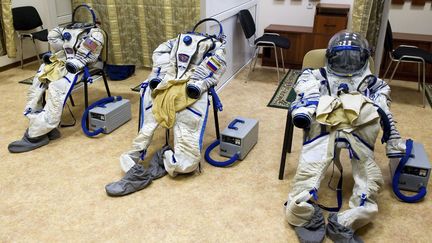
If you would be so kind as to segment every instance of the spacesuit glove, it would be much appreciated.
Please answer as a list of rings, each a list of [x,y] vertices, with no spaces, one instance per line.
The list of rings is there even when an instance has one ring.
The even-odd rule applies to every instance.
[[[297,127],[303,129],[309,128],[311,123],[312,123],[312,118],[315,111],[315,109],[306,107],[299,107],[301,108],[294,109],[292,110],[293,124]]]
[[[162,79],[158,77],[154,77],[154,78],[149,79],[149,88],[150,86],[151,90],[154,90],[159,84],[160,83],[162,82]]]
[[[85,65],[80,61],[79,60],[74,58],[75,59],[70,59],[66,61],[65,66],[66,70],[70,73],[76,73],[83,69]]]
[[[197,85],[194,83],[188,83],[186,87],[186,92],[189,98],[197,99],[201,96],[202,92],[202,88],[201,88]]]
[[[45,53],[42,58],[43,62],[46,64],[50,64],[52,63],[50,59],[52,55],[52,53],[48,52],[49,53]]]
[[[215,85],[218,82],[213,78],[211,77],[204,80],[190,80],[187,85],[186,88],[186,92],[189,97],[194,99],[198,99],[202,94],[202,93],[207,91],[210,87]]]
[[[225,71],[226,67],[226,63],[224,57],[220,55],[216,54],[209,57],[206,57],[200,65],[196,69],[192,74],[189,81],[187,85],[186,91],[189,97],[194,98],[199,98],[202,93],[207,91],[211,87],[217,85],[219,79]]]
[[[201,94],[205,92],[211,87],[216,85],[218,81],[214,76],[213,73],[210,73],[209,76],[203,79],[196,79],[196,77],[190,79],[186,87],[186,91],[187,95],[191,98],[198,99],[201,95]]]
[[[163,64],[163,65],[155,67],[153,67],[152,71],[149,75],[147,79],[149,81],[149,85],[152,90],[156,88],[157,87],[159,83],[161,83],[164,78],[166,74],[166,64]]]
[[[386,154],[388,158],[400,158],[405,156],[406,150],[406,140],[401,138],[397,138],[399,139],[391,139],[387,141],[386,146]]]

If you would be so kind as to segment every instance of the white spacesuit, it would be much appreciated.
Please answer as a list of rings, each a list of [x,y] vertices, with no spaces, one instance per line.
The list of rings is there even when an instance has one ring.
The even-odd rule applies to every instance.
[[[226,64],[225,58],[224,39],[222,32],[222,27],[218,21],[221,30],[218,36],[197,33],[193,31],[182,34],[158,46],[153,53],[153,69],[147,80],[143,82],[141,90],[141,126],[138,136],[134,139],[132,149],[120,155],[120,163],[122,170],[127,173],[122,180],[107,185],[106,190],[109,196],[122,196],[144,188],[152,177],[159,177],[163,175],[149,177],[145,175],[146,171],[139,162],[143,158],[150,143],[155,129],[160,125],[166,128],[173,127],[174,137],[174,151],[165,147],[161,156],[160,166],[171,176],[175,176],[179,173],[187,173],[195,171],[198,167],[201,159],[202,142],[207,118],[209,101],[207,91],[211,86],[215,86],[225,70]],[[217,21],[213,19],[204,19],[197,24],[194,29],[204,21]],[[139,179],[139,172],[143,177]]]
[[[48,41],[52,50],[52,54],[46,54],[43,58],[44,62],[39,68],[33,80],[33,82],[28,92],[24,114],[29,120],[29,126],[22,139],[11,143],[8,148],[10,152],[18,153],[32,150],[47,144],[51,140],[58,138],[60,134],[57,128],[60,122],[64,105],[74,85],[77,81],[83,75],[80,71],[86,66],[94,65],[97,61],[104,44],[104,36],[102,30],[93,23],[86,23],[75,22],[65,27],[57,27],[51,30],[48,35]],[[42,106],[43,96],[47,90],[46,105]],[[79,5],[85,6],[91,10],[87,5]]]
[[[329,43],[326,55],[326,67],[314,70],[305,69],[298,79],[294,88],[297,94],[297,99],[292,104],[293,125],[305,129],[305,138],[292,190],[289,194],[286,206],[286,219],[294,227],[301,242],[322,242],[327,229],[327,235],[334,241],[354,242],[361,241],[353,232],[370,222],[378,210],[375,200],[379,188],[383,181],[381,172],[374,160],[374,145],[380,129],[380,114],[385,128],[383,142],[387,142],[387,156],[391,157],[403,155],[405,151],[405,141],[400,138],[389,109],[390,101],[390,88],[384,81],[371,74],[368,63],[369,53],[367,41],[358,34],[346,31],[342,31],[333,36]],[[317,199],[317,192],[328,166],[333,162],[338,160],[339,152],[342,147],[348,149],[350,155],[355,186],[349,203],[350,209],[343,212],[330,214],[329,223],[326,229],[320,207],[310,199]]]

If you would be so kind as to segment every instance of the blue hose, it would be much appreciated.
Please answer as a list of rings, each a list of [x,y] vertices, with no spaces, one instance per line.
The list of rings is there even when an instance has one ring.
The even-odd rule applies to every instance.
[[[223,110],[223,106],[218,96],[216,90],[215,92],[214,86],[213,86],[208,89],[208,90],[210,93],[212,97],[213,101],[215,104],[218,110],[221,111]]]
[[[216,147],[220,144],[220,140],[216,139],[213,143],[208,146],[205,152],[205,158],[208,163],[216,167],[226,167],[232,164],[238,160],[239,159],[239,155],[238,153],[234,154],[231,158],[225,161],[219,161],[213,160],[210,156],[210,152]]]
[[[417,194],[412,196],[407,196],[401,193],[401,192],[398,185],[400,176],[405,165],[410,157],[413,145],[413,140],[409,139],[408,139],[406,143],[406,152],[405,156],[401,159],[394,174],[392,182],[392,188],[395,194],[398,198],[404,202],[410,203],[414,203],[418,201],[419,201],[425,197],[427,191],[425,186],[422,186]]]
[[[110,97],[107,97],[97,101],[90,105],[84,112],[82,116],[81,122],[81,126],[83,131],[87,136],[92,137],[98,135],[98,134],[103,132],[105,130],[102,128],[100,128],[92,132],[87,129],[87,118],[90,110],[98,106],[102,106],[108,103],[115,102],[113,101],[118,101],[122,100],[122,97],[120,96],[114,96]]]

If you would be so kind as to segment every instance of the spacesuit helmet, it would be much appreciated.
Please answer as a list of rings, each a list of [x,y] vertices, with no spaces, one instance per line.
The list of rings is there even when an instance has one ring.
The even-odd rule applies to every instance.
[[[96,14],[92,8],[89,5],[85,4],[81,4],[76,7],[73,12],[72,17],[72,22],[65,27],[68,29],[83,29],[92,28],[96,26],[97,25],[97,21]],[[84,12],[78,13],[79,8],[80,9],[86,9],[89,14],[90,12],[90,16],[83,13]],[[77,20],[80,18],[82,20]],[[87,18],[90,17],[90,20]]]
[[[363,73],[368,65],[368,60],[370,53],[369,46],[367,40],[358,33],[354,32],[351,32],[347,30],[344,30],[337,33],[330,39],[326,53],[326,65],[329,71],[334,74],[340,76],[348,77],[357,75]]]

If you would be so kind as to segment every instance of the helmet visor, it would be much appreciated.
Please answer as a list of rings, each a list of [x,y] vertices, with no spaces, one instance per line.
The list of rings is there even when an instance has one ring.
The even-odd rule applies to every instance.
[[[327,64],[329,69],[334,73],[338,75],[346,76],[350,76],[355,75],[359,73],[364,70],[367,60],[365,60],[367,56],[363,54],[361,48],[356,46],[338,46],[331,48],[327,58]]]

